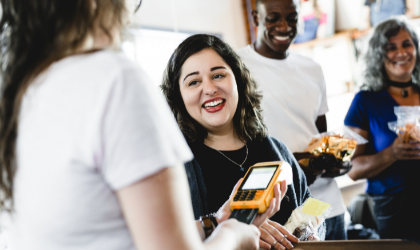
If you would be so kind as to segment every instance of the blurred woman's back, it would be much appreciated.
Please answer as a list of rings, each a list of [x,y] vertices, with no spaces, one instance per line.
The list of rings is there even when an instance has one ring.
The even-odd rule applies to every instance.
[[[0,135],[1,182],[0,187],[3,195],[0,208],[11,212],[10,225],[3,225],[8,233],[12,249],[135,249],[115,191],[130,185],[176,162],[181,162],[190,159],[190,153],[174,123],[162,97],[155,91],[144,73],[119,52],[108,50],[118,44],[119,34],[127,15],[124,1],[57,0],[53,1],[1,1],[4,8],[1,24],[2,44],[2,88]],[[161,147],[162,137],[170,147]],[[172,122],[173,126],[160,127]]]
[[[16,238],[13,242],[24,245],[16,249],[26,249],[28,242],[33,246],[48,246],[52,249],[74,249],[78,246],[82,248],[88,241],[91,249],[135,249],[114,191],[128,185],[146,175],[145,171],[153,171],[147,161],[155,161],[153,165],[158,164],[158,159],[147,157],[148,151],[146,145],[153,145],[154,136],[158,133],[149,128],[138,118],[142,117],[164,123],[158,116],[154,118],[147,115],[140,107],[146,107],[153,98],[158,98],[151,89],[144,88],[147,84],[141,85],[136,82],[150,82],[126,59],[109,50],[88,55],[79,55],[68,57],[51,65],[47,71],[37,77],[25,94],[21,108],[17,144],[17,160],[19,165],[14,180],[14,210],[12,234]],[[112,166],[125,166],[117,170]],[[144,144],[138,143],[140,139],[145,140]],[[138,155],[142,158],[143,162],[139,161]]]

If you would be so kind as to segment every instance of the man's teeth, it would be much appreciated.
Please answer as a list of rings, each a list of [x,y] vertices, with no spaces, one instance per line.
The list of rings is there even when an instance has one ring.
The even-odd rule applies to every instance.
[[[224,102],[222,101],[224,100],[218,100],[210,102],[204,104],[204,106],[205,108],[214,107],[219,105]]]
[[[275,39],[281,41],[285,41],[289,39],[289,36],[274,36]]]

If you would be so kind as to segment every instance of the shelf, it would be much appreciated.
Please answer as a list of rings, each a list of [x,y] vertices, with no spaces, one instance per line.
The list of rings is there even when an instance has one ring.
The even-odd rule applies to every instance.
[[[316,39],[306,42],[297,44],[293,44],[289,47],[293,50],[300,50],[311,49],[317,46],[321,46],[328,47],[333,45],[338,42],[346,41],[347,42],[352,40],[353,33],[358,30],[356,29],[350,29],[352,30],[348,30],[337,33],[334,35],[326,38]]]

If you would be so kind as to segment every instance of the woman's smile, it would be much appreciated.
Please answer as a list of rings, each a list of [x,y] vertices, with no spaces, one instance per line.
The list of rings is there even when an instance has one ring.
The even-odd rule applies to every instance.
[[[203,105],[202,106],[204,110],[210,113],[214,113],[219,111],[223,109],[225,105],[226,101],[225,99],[221,98],[215,98],[205,101]]]

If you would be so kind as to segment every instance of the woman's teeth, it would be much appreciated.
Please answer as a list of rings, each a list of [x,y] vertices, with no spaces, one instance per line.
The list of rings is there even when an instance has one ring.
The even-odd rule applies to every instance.
[[[404,61],[395,61],[395,64],[399,65],[407,63],[409,60],[408,59]]]
[[[204,104],[205,109],[206,108],[209,108],[217,106],[223,103],[225,101],[223,100],[218,100],[210,102]]]
[[[289,39],[289,36],[274,36],[275,39],[281,41],[285,41]]]

